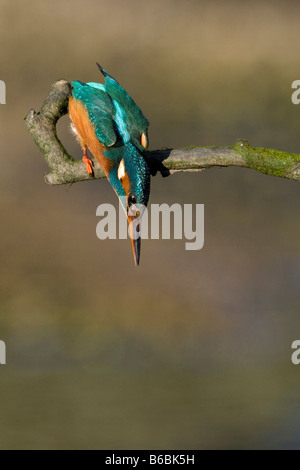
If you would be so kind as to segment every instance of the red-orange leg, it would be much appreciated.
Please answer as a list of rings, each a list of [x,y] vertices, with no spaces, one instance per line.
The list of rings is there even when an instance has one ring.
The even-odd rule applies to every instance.
[[[94,174],[93,167],[93,163],[89,156],[88,156],[87,152],[87,148],[86,145],[83,149],[83,155],[82,159],[85,164],[86,168],[87,171],[90,176],[93,176]]]

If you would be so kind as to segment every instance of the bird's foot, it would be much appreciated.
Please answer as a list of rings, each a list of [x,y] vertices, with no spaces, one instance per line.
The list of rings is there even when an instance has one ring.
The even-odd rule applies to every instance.
[[[93,165],[94,165],[93,162],[89,156],[85,155],[84,155],[82,159],[85,164],[86,168],[87,171],[90,176],[94,176]]]

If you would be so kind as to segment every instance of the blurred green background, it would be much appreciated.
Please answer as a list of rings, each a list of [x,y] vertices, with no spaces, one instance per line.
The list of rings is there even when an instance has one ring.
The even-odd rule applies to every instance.
[[[36,1],[0,0],[1,76],[7,86],[7,104],[0,107],[1,167],[0,177],[1,199],[0,338],[7,344],[7,366],[0,366],[0,449],[129,449],[300,448],[300,366],[291,365],[291,343],[300,337],[299,306],[300,184],[239,168],[213,169],[196,174],[178,174],[164,179],[159,175],[152,179],[151,203],[205,203],[205,247],[200,251],[184,251],[184,241],[149,240],[143,242],[140,268],[134,268],[129,240],[100,241],[96,237],[96,207],[103,202],[116,204],[116,196],[106,181],[85,182],[66,187],[49,187],[43,182],[47,167],[25,127],[24,118],[31,106],[38,110],[55,79],[102,81],[94,62],[99,61],[129,91],[150,121],[150,148],[196,145],[230,145],[238,138],[246,138],[254,146],[265,146],[300,153],[300,107],[291,103],[291,82],[300,78],[299,27],[300,4],[295,1],[166,1],[110,0]],[[81,150],[69,132],[67,116],[58,125],[58,134],[72,155],[81,158]]]

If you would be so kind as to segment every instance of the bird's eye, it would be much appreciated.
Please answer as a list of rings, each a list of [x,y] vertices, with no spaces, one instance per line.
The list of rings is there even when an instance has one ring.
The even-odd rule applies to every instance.
[[[148,141],[146,132],[143,132],[141,136],[141,145],[146,149],[148,146]]]
[[[134,204],[136,204],[136,196],[132,193],[131,192],[128,196],[128,203],[129,205]]]

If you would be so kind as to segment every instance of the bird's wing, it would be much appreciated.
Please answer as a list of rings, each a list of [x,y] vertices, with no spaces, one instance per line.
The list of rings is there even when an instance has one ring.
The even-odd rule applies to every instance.
[[[149,125],[149,121],[145,117],[139,107],[125,89],[104,69],[97,63],[99,69],[105,78],[105,89],[109,96],[114,100],[124,109],[125,113],[125,119],[128,121],[127,124],[130,128],[133,123],[140,129],[143,131],[147,129]]]
[[[80,100],[84,105],[88,112],[90,120],[91,120],[95,128],[95,132],[97,137],[101,143],[108,147],[112,146],[116,142],[117,138],[114,126],[114,116],[115,110],[110,96],[104,91],[93,86],[77,81],[72,81],[72,94],[74,98]]]
[[[133,126],[143,130],[147,129],[149,125],[148,121],[139,107],[131,97],[121,85],[114,79],[109,76],[105,78],[105,87],[107,92],[113,100],[115,100],[124,110],[128,128],[130,129],[132,125]]]

